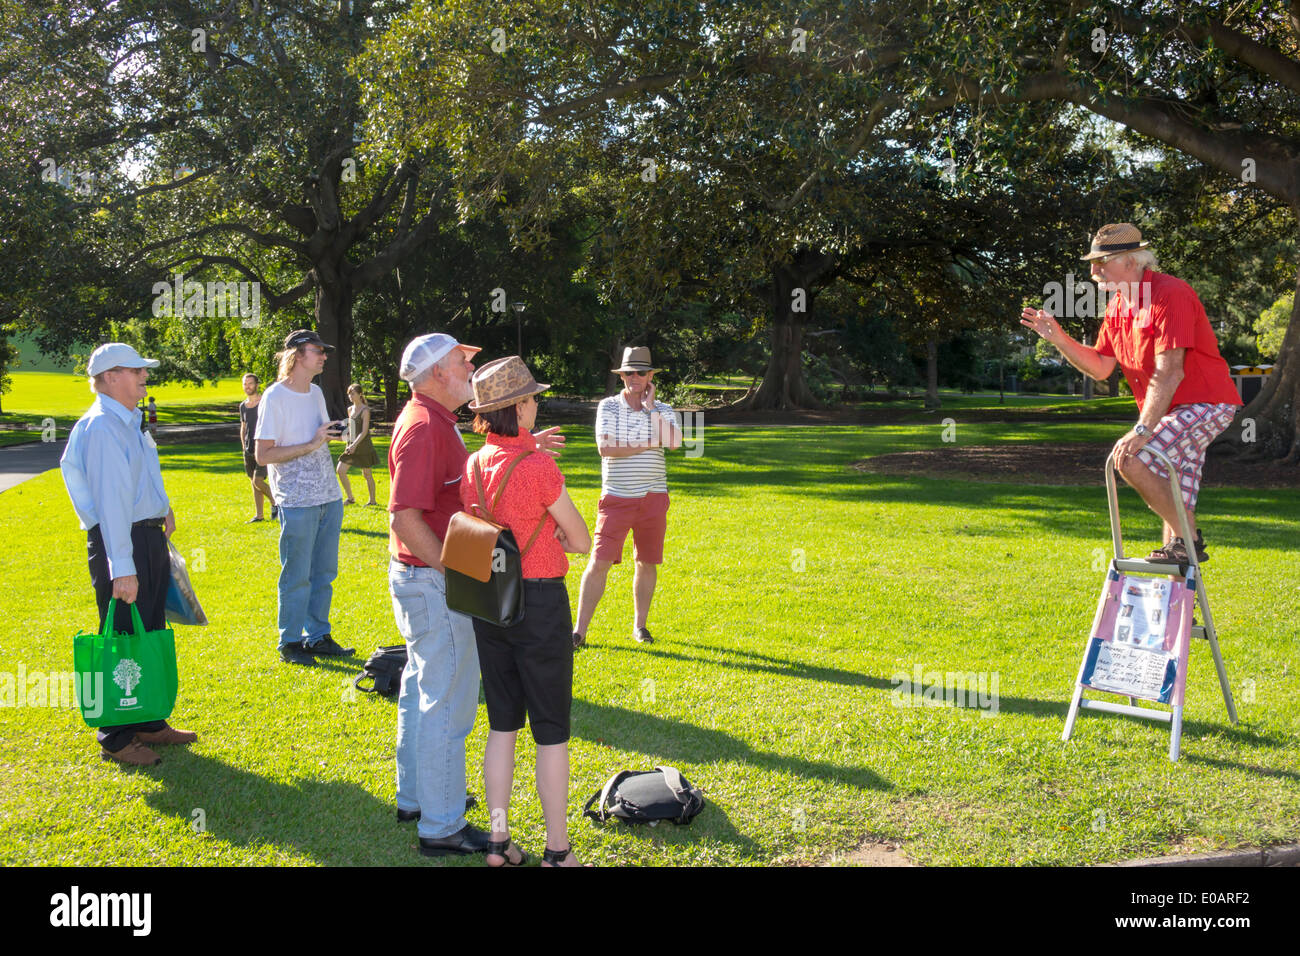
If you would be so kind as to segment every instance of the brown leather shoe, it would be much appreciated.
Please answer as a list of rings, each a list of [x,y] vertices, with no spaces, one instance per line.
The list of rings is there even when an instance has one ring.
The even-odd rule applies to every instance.
[[[138,732],[136,736],[137,740],[144,744],[151,745],[189,744],[197,741],[197,733],[181,730],[169,726],[159,731],[149,732]]]
[[[112,760],[128,766],[150,766],[162,763],[161,757],[151,750],[141,744],[137,735],[127,746],[116,752],[101,750],[101,759],[107,761]]]

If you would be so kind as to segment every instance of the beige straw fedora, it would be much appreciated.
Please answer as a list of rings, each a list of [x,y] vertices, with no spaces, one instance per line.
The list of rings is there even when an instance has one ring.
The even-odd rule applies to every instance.
[[[520,357],[512,355],[486,363],[475,372],[472,379],[475,400],[469,404],[469,410],[476,412],[494,411],[514,404],[532,395],[536,395],[550,388],[549,384],[537,383]]]
[[[1124,252],[1147,247],[1148,243],[1142,240],[1141,232],[1131,223],[1119,223],[1102,226],[1092,239],[1091,251],[1087,255],[1080,257],[1082,261],[1088,261]]]

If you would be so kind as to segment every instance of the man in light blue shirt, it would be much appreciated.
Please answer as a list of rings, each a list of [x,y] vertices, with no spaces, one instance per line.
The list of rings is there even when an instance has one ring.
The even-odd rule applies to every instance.
[[[97,400],[71,430],[60,468],[81,527],[87,531],[89,568],[103,627],[111,598],[119,599],[113,626],[116,631],[133,632],[129,604],[136,604],[147,631],[165,628],[165,601],[171,573],[167,539],[175,528],[175,518],[162,482],[159,460],[153,437],[141,428],[140,401],[144,398],[150,368],[159,366],[158,360],[144,359],[129,345],[111,342],[94,350],[87,371]],[[103,759],[135,766],[158,764],[162,759],[147,745],[189,743],[198,738],[194,733],[173,729],[163,720],[100,728],[97,733]]]

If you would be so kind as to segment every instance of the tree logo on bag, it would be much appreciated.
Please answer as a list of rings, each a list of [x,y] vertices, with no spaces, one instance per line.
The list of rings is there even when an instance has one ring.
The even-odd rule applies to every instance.
[[[121,705],[134,704],[136,700],[130,696],[134,688],[140,683],[142,672],[140,666],[134,659],[124,658],[118,664],[113,672],[113,680],[123,691],[128,696],[122,699]]]

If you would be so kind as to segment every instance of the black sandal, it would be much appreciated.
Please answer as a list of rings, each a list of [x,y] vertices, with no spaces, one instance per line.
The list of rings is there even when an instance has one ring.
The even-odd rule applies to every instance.
[[[486,854],[501,856],[505,862],[501,864],[486,864],[492,868],[501,868],[507,866],[516,867],[526,865],[529,861],[528,854],[516,845],[515,849],[519,850],[520,857],[517,862],[511,860],[508,854],[509,849],[514,842],[508,837],[507,840],[499,842],[491,841],[487,844]]]
[[[552,866],[557,867],[561,865],[566,858],[572,853],[571,846],[561,850],[553,850],[548,847],[544,849],[542,857],[544,863],[548,863]]]

